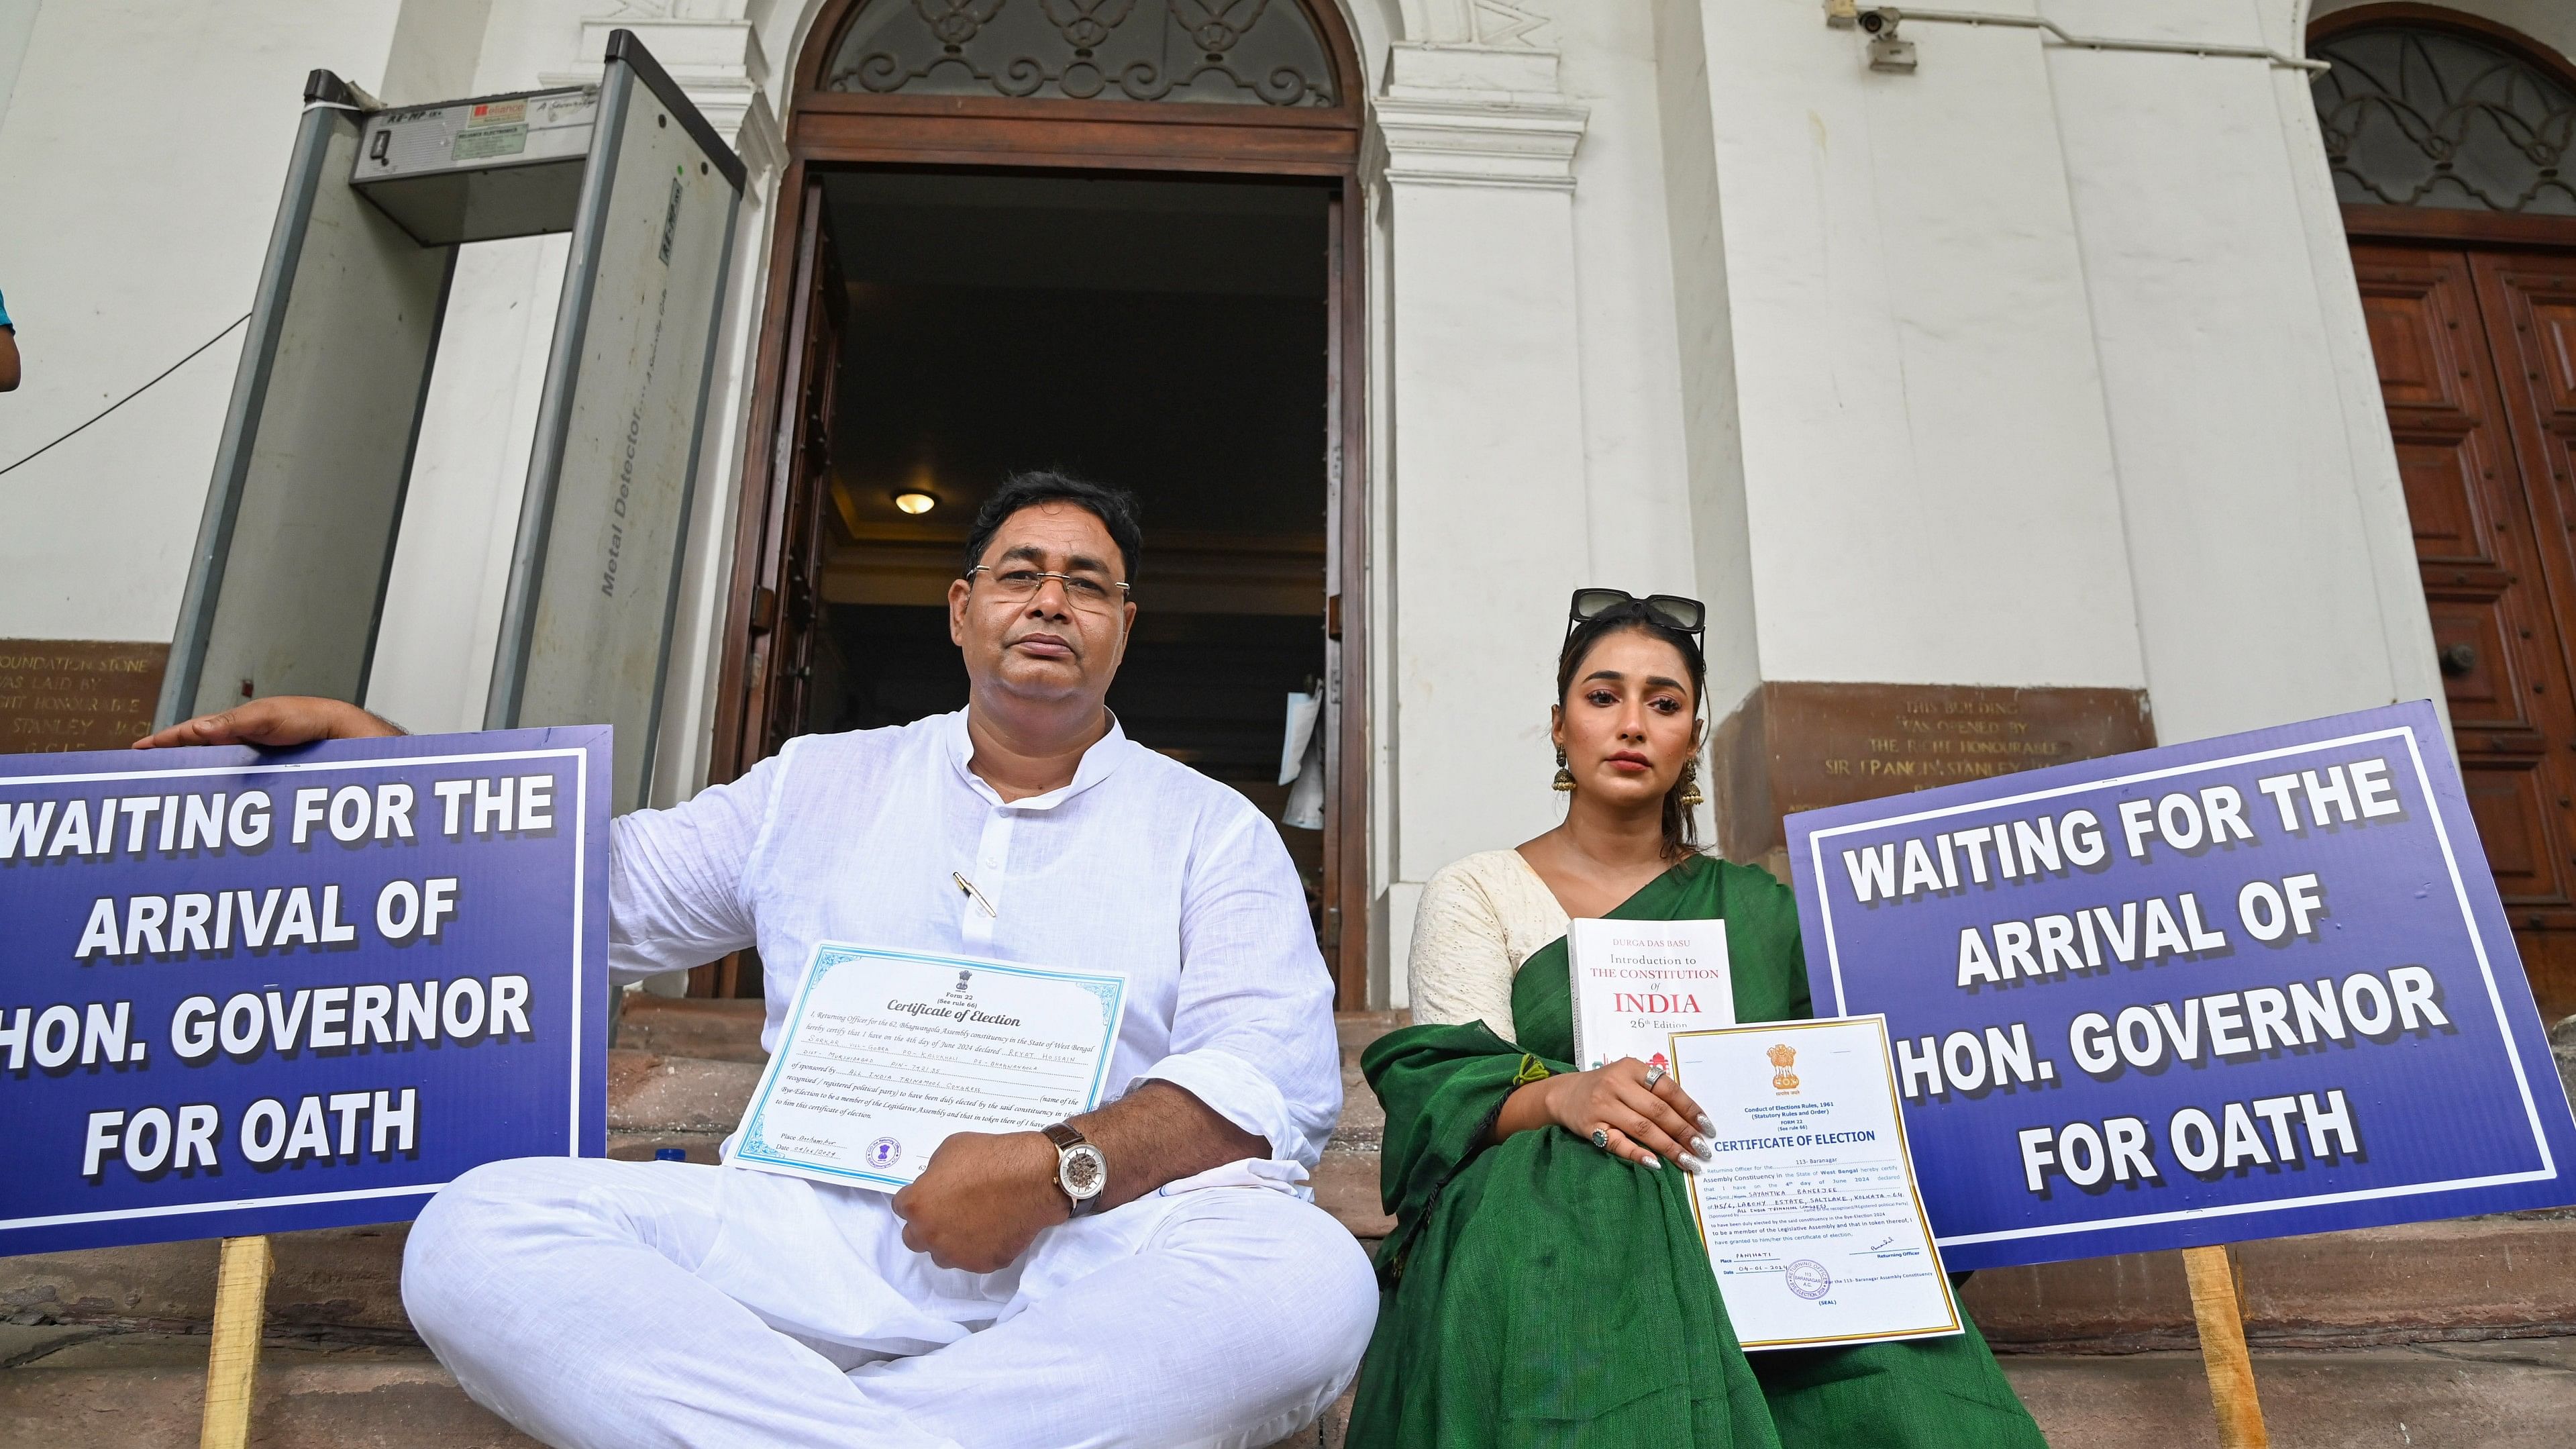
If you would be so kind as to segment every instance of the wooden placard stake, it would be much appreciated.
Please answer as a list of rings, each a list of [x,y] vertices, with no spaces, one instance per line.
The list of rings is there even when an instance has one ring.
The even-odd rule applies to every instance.
[[[199,1449],[246,1449],[264,1322],[265,1297],[273,1265],[269,1239],[263,1235],[222,1239]]]
[[[2242,1311],[2231,1248],[2223,1245],[2181,1249],[2222,1449],[2267,1449],[2269,1444],[2244,1335]]]

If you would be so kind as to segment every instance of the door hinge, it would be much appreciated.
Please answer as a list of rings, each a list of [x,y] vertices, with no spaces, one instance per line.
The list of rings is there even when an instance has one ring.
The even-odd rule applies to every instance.
[[[1341,908],[1337,906],[1326,906],[1323,911],[1321,945],[1325,951],[1333,951],[1339,948],[1341,936],[1342,917]]]
[[[754,634],[769,632],[776,624],[778,608],[778,597],[775,590],[766,586],[756,586],[752,596],[749,617],[749,628]]]

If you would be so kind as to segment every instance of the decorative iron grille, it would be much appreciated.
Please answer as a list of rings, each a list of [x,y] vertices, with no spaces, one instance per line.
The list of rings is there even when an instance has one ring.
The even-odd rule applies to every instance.
[[[824,74],[827,90],[872,93],[985,94],[1292,106],[1329,106],[1337,101],[1326,44],[1297,0],[876,0],[862,8],[846,27]]]
[[[2492,44],[2448,30],[2383,24],[2336,34],[2313,48],[2313,56],[2332,63],[2311,86],[2338,195],[2346,203],[2381,204],[2576,216],[2576,180],[2563,171],[2576,138],[2576,93],[2532,63]]]

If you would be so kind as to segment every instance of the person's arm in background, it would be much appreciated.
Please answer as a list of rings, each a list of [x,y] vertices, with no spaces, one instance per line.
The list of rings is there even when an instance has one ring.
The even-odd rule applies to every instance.
[[[186,720],[133,742],[136,749],[235,744],[285,748],[318,740],[398,736],[406,733],[400,726],[344,701],[304,696],[268,696],[226,710]]]
[[[7,313],[4,299],[0,299],[0,392],[15,390],[19,384],[21,372],[19,356],[14,337],[14,326]]]

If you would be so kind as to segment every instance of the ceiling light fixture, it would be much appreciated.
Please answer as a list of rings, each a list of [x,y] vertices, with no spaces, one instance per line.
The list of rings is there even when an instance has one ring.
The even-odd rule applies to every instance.
[[[913,488],[893,494],[893,503],[902,512],[909,515],[921,515],[932,511],[937,505],[937,499],[930,493]]]

